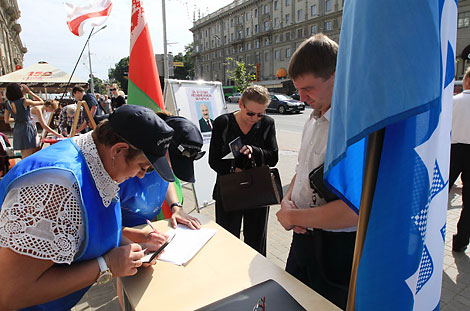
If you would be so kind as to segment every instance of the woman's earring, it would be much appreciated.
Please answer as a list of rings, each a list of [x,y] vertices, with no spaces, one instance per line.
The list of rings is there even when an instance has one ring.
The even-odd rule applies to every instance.
[[[112,157],[112,168],[114,169],[115,166],[114,165],[115,157]]]

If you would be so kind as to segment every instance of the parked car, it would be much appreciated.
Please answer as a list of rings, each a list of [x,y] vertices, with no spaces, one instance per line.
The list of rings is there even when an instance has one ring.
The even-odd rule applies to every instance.
[[[300,100],[300,96],[298,91],[296,91],[289,97],[291,97],[296,100]]]
[[[294,99],[286,95],[282,94],[270,93],[271,101],[267,108],[267,110],[274,111],[276,111],[282,114],[289,112],[295,112],[299,113],[304,110],[305,110],[305,104],[302,102]]]
[[[241,93],[236,93],[232,94],[232,95],[228,97],[228,101],[232,103],[238,103],[238,102],[241,97]]]

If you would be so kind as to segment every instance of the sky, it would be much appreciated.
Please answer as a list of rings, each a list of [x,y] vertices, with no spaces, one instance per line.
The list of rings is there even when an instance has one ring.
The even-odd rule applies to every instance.
[[[64,6],[64,2],[80,5],[87,5],[91,0],[70,0],[66,1],[54,0],[18,0],[18,5],[21,12],[20,22],[22,29],[20,35],[23,45],[27,47],[28,51],[25,55],[23,65],[27,67],[40,61],[45,61],[58,68],[68,73],[72,72],[82,49],[91,30],[90,24],[84,27],[85,34],[81,37],[73,35],[69,30],[66,24],[66,12]],[[91,37],[90,46],[93,74],[100,79],[107,79],[109,69],[114,67],[123,57],[129,56],[131,0],[114,0],[111,13],[105,24],[107,27]],[[204,16],[232,2],[232,0],[165,0],[166,14],[168,51],[175,55],[184,51],[184,46],[193,41],[192,33],[188,30],[193,26],[193,12],[196,12],[196,20],[200,11]],[[142,0],[155,54],[163,54],[162,0]],[[73,75],[84,80],[88,80],[89,71],[88,53],[86,49]]]

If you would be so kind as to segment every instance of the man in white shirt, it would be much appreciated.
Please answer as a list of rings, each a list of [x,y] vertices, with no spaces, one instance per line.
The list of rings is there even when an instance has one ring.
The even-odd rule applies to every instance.
[[[335,74],[338,45],[322,33],[308,39],[301,44],[293,55],[289,65],[289,75],[293,80],[294,84],[300,95],[300,100],[310,105],[314,110],[304,126],[296,171],[289,188],[281,203],[281,208],[277,214],[278,221],[282,224],[285,229],[294,231],[293,239],[285,270],[341,308],[346,307],[355,240],[355,234],[358,218],[357,214],[352,210],[341,200],[334,200],[328,203],[320,195],[310,188],[309,173],[324,163],[328,137],[329,119]]]
[[[466,72],[463,81],[463,92],[454,96],[453,102],[452,125],[451,148],[450,173],[449,178],[449,191],[460,173],[463,186],[462,189],[462,209],[459,221],[457,225],[457,233],[453,237],[453,251],[462,252],[466,250],[470,237],[470,211],[465,209],[465,200],[468,196],[467,192],[470,191],[470,186],[465,188],[465,178],[470,176],[470,87],[470,67]]]

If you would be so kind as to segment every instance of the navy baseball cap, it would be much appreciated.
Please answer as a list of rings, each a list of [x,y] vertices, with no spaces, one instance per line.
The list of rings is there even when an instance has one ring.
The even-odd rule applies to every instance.
[[[123,105],[114,111],[109,117],[110,124],[116,132],[133,146],[143,151],[143,152],[153,167],[163,179],[169,182],[174,182],[174,177],[166,157],[166,153],[174,133],[174,130],[169,126],[152,110],[145,107],[133,105]]]
[[[203,144],[203,139],[200,131],[193,122],[183,117],[175,116],[170,116],[164,119],[168,125],[173,128],[175,132],[170,144],[169,150],[169,154],[173,170],[173,171],[178,178],[184,181],[193,183],[195,182],[194,173],[194,161],[200,159],[205,153],[205,151],[201,151]]]

